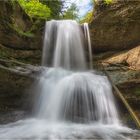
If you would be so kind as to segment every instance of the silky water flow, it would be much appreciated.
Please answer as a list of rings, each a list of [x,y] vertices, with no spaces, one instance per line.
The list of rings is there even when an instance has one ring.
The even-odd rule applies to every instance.
[[[109,140],[113,140],[120,139],[129,140],[129,136],[135,132],[135,131],[123,125],[120,120],[112,92],[111,86],[106,76],[97,74],[92,70],[92,52],[89,32],[88,25],[89,24],[85,23],[82,28],[76,21],[70,20],[65,20],[59,21],[54,20],[46,22],[44,42],[42,60],[42,64],[44,68],[37,83],[37,94],[39,98],[37,100],[34,108],[35,112],[33,118],[22,120],[12,123],[5,125],[0,125],[0,138],[12,139],[21,139],[25,138],[34,139],[50,139],[54,140],[59,139],[92,139],[96,140],[100,139]],[[89,67],[87,64],[85,53],[84,53],[87,49],[89,53]]]

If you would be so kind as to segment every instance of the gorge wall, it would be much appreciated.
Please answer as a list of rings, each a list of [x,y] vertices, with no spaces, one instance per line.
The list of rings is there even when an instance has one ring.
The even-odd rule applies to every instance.
[[[30,18],[16,1],[12,2],[13,1],[0,1],[0,26],[0,58],[5,58],[16,59],[27,62],[32,63],[32,62],[36,64],[36,63],[40,63],[40,58],[42,43],[43,33],[41,27],[37,26],[38,20],[35,19],[31,20]]]
[[[140,119],[140,112],[139,108],[140,96],[140,2],[137,0],[131,1],[133,0],[113,0],[113,2],[109,4],[103,4],[103,0],[99,0],[101,1],[97,4],[96,4],[93,12],[94,14],[92,22],[90,24],[90,29],[92,46],[94,53],[94,60],[92,61],[98,65],[103,64],[105,69],[111,77],[113,81],[119,88],[122,92],[124,96],[130,104],[131,106],[139,117]]]
[[[28,17],[24,11],[17,2],[7,1],[0,1],[0,60],[16,60],[21,61],[25,63],[38,64],[40,64],[41,58],[42,36],[40,31],[36,30],[35,21],[33,21]],[[29,108],[31,101],[31,92],[29,92],[30,87],[33,82],[33,81],[30,77],[26,77],[15,74],[9,71],[9,72],[3,69],[3,66],[7,66],[2,62],[4,61],[0,61],[0,123],[7,123],[13,121],[15,121],[26,116],[26,112],[30,109]]]
[[[90,24],[91,39],[93,50],[95,54],[98,53],[108,52],[110,51],[115,52],[111,55],[107,55],[108,59],[105,61],[109,63],[114,63],[125,64],[136,69],[140,69],[140,65],[139,61],[140,55],[140,8],[140,2],[138,1],[124,0],[120,1],[116,0],[117,1],[114,1],[110,4],[97,4],[95,5],[93,21]],[[134,48],[137,47],[137,49],[133,49],[131,52],[130,49]],[[111,58],[115,56],[115,60]],[[121,54],[125,53],[125,55],[120,55],[121,52]]]
[[[100,52],[113,50],[120,50],[129,49],[137,46],[140,45],[140,3],[139,1],[125,0],[119,1],[121,0],[113,2],[110,4],[95,5],[93,21],[90,24],[91,34],[92,44],[95,52]]]

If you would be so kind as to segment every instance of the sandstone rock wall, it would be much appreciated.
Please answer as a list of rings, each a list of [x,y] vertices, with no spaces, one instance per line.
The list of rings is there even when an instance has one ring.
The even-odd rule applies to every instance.
[[[128,51],[123,52],[119,53],[116,54],[110,57],[105,60],[104,59],[104,63],[109,64],[107,65],[118,64],[130,66],[128,67],[135,70],[140,70],[140,46],[137,47]]]
[[[140,2],[138,1],[129,1],[131,0],[123,1],[124,0],[113,3],[114,4],[104,6],[99,8],[98,4],[96,8],[95,8],[93,20],[90,24],[91,40],[94,52],[100,52],[116,50],[123,50],[132,48],[138,46],[136,45],[140,45]]]

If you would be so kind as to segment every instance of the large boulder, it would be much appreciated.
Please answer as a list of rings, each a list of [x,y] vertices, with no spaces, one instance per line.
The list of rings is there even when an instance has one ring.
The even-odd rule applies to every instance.
[[[91,40],[94,52],[100,52],[112,50],[120,50],[129,49],[134,47],[138,45],[140,45],[140,3],[139,1],[123,0],[122,1],[118,1],[108,5],[96,5],[95,9],[94,10],[94,15],[93,20],[90,24]]]

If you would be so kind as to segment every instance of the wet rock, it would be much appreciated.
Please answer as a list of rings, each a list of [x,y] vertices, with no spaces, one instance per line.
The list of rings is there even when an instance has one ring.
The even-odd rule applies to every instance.
[[[23,119],[24,119],[28,116],[27,112],[21,110],[15,111],[7,110],[9,111],[0,111],[0,124],[5,124],[17,121]]]
[[[27,77],[23,77],[6,71],[1,69],[0,70],[0,123],[4,123],[17,120],[18,119],[22,119],[20,118],[24,117],[27,112],[31,112],[33,103],[32,100],[34,93],[30,90],[31,86],[33,83],[33,79]]]
[[[139,80],[137,79],[135,80],[127,81],[127,82],[119,84],[118,86],[120,90],[123,94],[123,95],[130,105],[135,112],[139,119],[140,119],[140,78]]]

